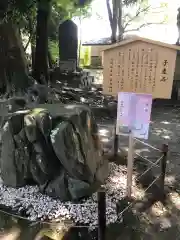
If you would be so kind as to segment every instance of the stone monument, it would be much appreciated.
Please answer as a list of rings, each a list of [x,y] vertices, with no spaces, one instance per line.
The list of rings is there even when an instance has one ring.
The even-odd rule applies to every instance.
[[[69,70],[72,71],[72,67],[73,69],[75,68],[77,64],[78,46],[78,32],[77,25],[71,20],[65,20],[59,27],[59,51],[60,69],[62,65],[62,69],[64,72],[64,68],[66,65],[67,71]]]

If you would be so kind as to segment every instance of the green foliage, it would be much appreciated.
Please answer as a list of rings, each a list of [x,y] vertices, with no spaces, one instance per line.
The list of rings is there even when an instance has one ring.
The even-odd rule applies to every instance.
[[[1,21],[6,21],[13,20],[13,22],[20,23],[24,17],[24,16],[28,15],[30,16],[35,7],[36,1],[34,0],[2,0],[0,4],[0,15]]]
[[[91,61],[89,60],[91,60],[90,57],[90,49],[88,47],[85,49],[84,58],[84,64],[85,66],[89,66]]]
[[[24,43],[25,50],[30,43],[35,46],[36,32],[36,22],[37,8],[43,8],[45,11],[48,6],[51,1],[51,14],[49,24],[49,49],[51,54],[54,61],[58,56],[58,28],[60,23],[65,20],[71,18],[79,16],[86,17],[90,16],[89,4],[93,1],[92,0],[0,0],[0,23],[4,21],[12,21],[18,25],[20,30],[22,34],[29,38],[26,45]],[[42,4],[36,4],[40,1]]]
[[[59,54],[58,43],[53,41],[49,41],[49,50],[50,50],[53,61],[56,61],[57,58],[59,58]]]
[[[28,16],[35,15],[33,14],[36,10],[36,7],[38,0],[1,0],[0,3],[0,19],[3,20],[12,20],[17,22],[18,24],[22,21]],[[66,19],[66,18],[70,18],[75,15],[79,12],[79,8],[83,8],[82,9],[81,15],[83,12],[86,13],[87,6],[93,1],[91,0],[84,0],[82,5],[80,0],[51,0],[52,2],[52,10],[54,15],[54,11],[58,17]],[[49,0],[43,0],[44,4],[41,4],[41,8],[42,7],[46,8],[47,4],[48,4]]]
[[[54,2],[52,8],[51,16],[49,24],[49,36],[50,40],[54,41],[58,41],[58,28],[60,23],[65,19],[66,19],[68,14],[67,11],[57,4],[57,2]]]
[[[57,7],[59,7],[65,11],[67,13],[64,16],[65,19],[71,19],[71,18],[79,16],[86,17],[91,16],[89,15],[90,3],[93,1],[91,0],[86,0],[83,2],[85,3],[81,5],[79,0],[54,0]]]
[[[91,63],[91,47],[85,46],[81,46],[80,55],[80,63],[81,67],[85,66],[89,66]]]
[[[166,2],[160,2],[160,7],[164,12],[164,17],[163,21],[164,23],[168,23],[169,19],[168,7],[168,3]]]

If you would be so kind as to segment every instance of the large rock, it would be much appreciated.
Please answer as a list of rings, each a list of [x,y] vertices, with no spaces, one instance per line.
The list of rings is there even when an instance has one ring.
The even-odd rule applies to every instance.
[[[30,168],[33,178],[36,182],[38,184],[43,187],[56,175],[57,175],[61,166],[58,159],[54,153],[50,139],[50,135],[52,128],[52,120],[47,110],[35,108],[28,114],[24,117],[24,127],[27,138],[31,145],[31,161]]]
[[[30,158],[28,146],[28,142],[23,128],[24,115],[23,113],[13,116],[9,117],[8,121],[6,121],[2,129],[2,148],[0,161],[1,173],[2,178],[5,184],[12,187],[17,187],[22,186],[26,184],[26,178],[27,180],[30,176],[30,175],[28,167],[30,160]]]
[[[39,105],[38,108],[32,109],[27,112],[14,113],[4,124],[2,138],[2,146],[1,165],[2,179],[5,185],[13,187],[18,187],[28,184],[29,182],[37,184],[42,192],[50,196],[59,198],[62,200],[76,200],[86,196],[94,191],[94,186],[104,182],[108,174],[108,163],[102,157],[102,151],[100,144],[96,123],[89,108],[83,105],[76,105],[48,104],[46,105]]]
[[[62,160],[60,156],[62,153],[62,149],[60,150],[61,143],[60,137],[64,136],[64,139],[66,139],[66,143],[65,147],[68,146],[69,152],[66,154],[73,155],[71,161],[77,163],[73,165],[75,165],[76,169],[80,170],[79,166],[82,164],[84,168],[83,178],[88,179],[89,182],[94,181],[97,170],[105,163],[102,157],[102,152],[98,135],[98,130],[97,125],[91,111],[89,107],[84,105],[63,105],[57,104],[49,105],[47,103],[46,108],[50,113],[55,123],[58,118],[62,120],[61,124],[57,125],[54,129],[51,135],[52,140],[57,137],[57,141],[53,143],[53,146],[57,156],[59,155],[58,158]],[[70,163],[62,162],[63,166],[67,166],[69,172],[70,170]],[[108,173],[107,168],[105,173],[104,171],[104,178],[106,178]],[[44,105],[40,105],[40,107],[44,107]]]

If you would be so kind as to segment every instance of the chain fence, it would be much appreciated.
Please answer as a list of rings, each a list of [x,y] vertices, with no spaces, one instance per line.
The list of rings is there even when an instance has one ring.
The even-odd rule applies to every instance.
[[[149,172],[155,168],[158,168],[160,173],[155,176],[153,176],[153,180],[149,182],[148,181],[148,186],[146,186],[143,190],[143,197],[148,191],[155,183],[159,190],[158,195],[154,196],[155,201],[162,201],[162,203],[165,199],[165,181],[166,169],[168,153],[168,145],[166,144],[162,144],[162,148],[160,149],[136,138],[134,138],[135,144],[139,143],[157,152],[157,158],[153,157],[153,160],[155,160],[155,162],[150,159],[151,158],[145,157],[135,151],[134,154],[134,158],[137,157],[137,161],[139,164],[141,159],[143,162],[148,167],[132,180],[134,180],[134,182],[141,182],[141,179],[149,174]],[[135,201],[131,200],[134,198],[132,198],[128,205],[118,213],[119,218],[122,218],[124,213],[133,207]],[[114,158],[118,157],[119,146],[118,135],[115,134],[114,145]],[[132,184],[131,189],[135,186]],[[134,168],[135,163],[133,164],[133,170]],[[121,200],[120,203],[118,204],[121,204]]]

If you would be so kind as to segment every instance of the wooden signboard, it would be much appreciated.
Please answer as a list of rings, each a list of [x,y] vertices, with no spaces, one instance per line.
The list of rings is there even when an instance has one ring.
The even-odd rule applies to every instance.
[[[103,80],[103,88],[104,94],[108,94],[112,95],[117,96],[118,92],[128,92],[143,93],[152,94],[153,98],[162,98],[166,99],[171,98],[171,94],[174,75],[177,51],[180,50],[180,47],[143,38],[136,37],[136,38],[130,40],[126,40],[121,42],[117,44],[111,45],[108,49],[104,50],[103,63],[104,61]]]

